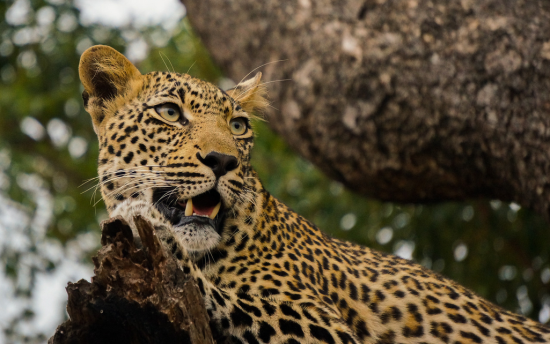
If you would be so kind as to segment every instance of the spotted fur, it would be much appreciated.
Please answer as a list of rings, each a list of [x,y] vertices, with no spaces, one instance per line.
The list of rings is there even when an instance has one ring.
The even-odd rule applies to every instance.
[[[527,318],[502,309],[482,299],[467,289],[413,262],[329,237],[268,193],[263,187],[250,165],[250,151],[253,143],[252,128],[244,136],[234,136],[229,129],[228,120],[236,116],[249,117],[252,112],[265,104],[258,76],[225,93],[213,85],[184,74],[156,72],[143,75],[119,53],[108,47],[96,46],[85,52],[81,60],[80,73],[85,88],[84,97],[87,111],[91,114],[100,145],[99,170],[101,193],[111,215],[121,215],[131,221],[133,214],[142,214],[151,220],[167,251],[177,257],[182,269],[196,279],[218,339],[239,343],[544,343],[550,341],[550,329]],[[211,189],[218,190],[222,200],[225,222],[219,233],[196,233],[195,243],[203,243],[200,249],[190,244],[191,234],[179,232],[152,204],[152,189],[171,186],[179,198],[188,199]],[[214,151],[236,157],[239,163],[237,168],[218,178],[200,159]],[[167,123],[154,112],[154,105],[169,101],[182,107],[187,123]]]

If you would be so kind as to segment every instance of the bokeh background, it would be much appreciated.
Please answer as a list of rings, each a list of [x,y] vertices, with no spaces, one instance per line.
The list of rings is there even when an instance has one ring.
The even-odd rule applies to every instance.
[[[89,117],[83,110],[77,68],[80,54],[93,44],[106,44],[114,47],[130,58],[144,72],[172,69],[205,79],[226,88],[233,84],[213,63],[190,27],[183,5],[176,0],[142,1],[134,0],[18,0],[0,2],[0,326],[0,343],[44,343],[66,316],[66,283],[93,275],[91,257],[99,246],[99,222],[107,216],[99,194],[94,193],[98,146]],[[312,165],[295,154],[261,121],[254,124],[258,135],[252,161],[269,191],[333,236],[349,240],[410,259],[462,283],[497,304],[545,323],[550,321],[550,231],[548,223],[534,213],[515,204],[492,200],[426,205],[409,205],[385,203],[359,197],[327,178]]]

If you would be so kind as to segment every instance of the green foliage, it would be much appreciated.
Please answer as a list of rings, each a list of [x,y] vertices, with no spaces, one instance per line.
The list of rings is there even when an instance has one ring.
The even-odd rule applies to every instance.
[[[96,176],[97,142],[89,117],[82,108],[77,68],[80,54],[85,48],[93,44],[106,44],[124,52],[130,37],[140,37],[151,47],[147,57],[137,65],[142,72],[168,69],[183,72],[214,82],[221,81],[221,74],[190,29],[186,19],[171,33],[158,27],[136,29],[129,27],[115,29],[96,25],[83,26],[78,20],[79,13],[71,2],[32,0],[28,19],[20,23],[0,22],[0,202],[3,196],[33,219],[41,219],[47,234],[36,235],[35,223],[21,223],[21,235],[32,242],[23,250],[16,250],[3,244],[0,253],[4,274],[16,286],[11,297],[33,297],[36,273],[48,274],[56,269],[60,262],[42,253],[42,242],[70,245],[78,238],[83,255],[81,259],[87,262],[98,243],[98,221],[106,216],[103,205],[98,194],[94,195],[95,179],[81,186],[83,182]],[[483,296],[511,310],[522,312],[537,320],[544,303],[550,313],[550,231],[546,222],[528,210],[495,201],[477,201],[461,204],[454,203],[437,205],[400,205],[365,199],[344,190],[341,185],[328,179],[309,163],[297,156],[262,123],[255,124],[257,135],[253,163],[269,191],[331,235],[387,252],[413,256],[418,262],[464,284]],[[11,323],[33,317],[30,305]],[[31,256],[42,261],[27,272],[24,264]],[[0,1],[0,13],[5,14],[12,3]],[[9,338],[16,338],[15,331],[10,324],[4,331]],[[164,44],[158,44],[158,34],[172,37]],[[22,275],[28,276],[29,282],[19,283]],[[34,33],[33,28],[40,28],[40,34]]]

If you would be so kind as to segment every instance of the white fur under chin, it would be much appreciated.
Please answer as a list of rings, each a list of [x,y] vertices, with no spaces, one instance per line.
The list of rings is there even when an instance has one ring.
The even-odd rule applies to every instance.
[[[222,237],[210,226],[200,226],[203,228],[197,228],[197,226],[191,225],[187,225],[173,228],[178,238],[187,251],[191,253],[198,253],[213,249],[218,244]]]
[[[153,227],[160,225],[166,226],[169,228],[172,226],[164,218],[157,209],[153,207],[150,203],[142,200],[136,200],[128,199],[121,203],[111,212],[110,217],[120,216],[126,220],[132,229],[134,236],[138,236],[137,229],[135,228],[134,217],[139,215],[150,221]]]
[[[156,208],[146,201],[128,199],[118,205],[110,215],[111,217],[122,216],[130,226],[135,237],[139,236],[133,220],[134,216],[140,215],[150,221],[153,227],[160,226],[164,226],[174,231],[176,237],[184,248],[190,253],[199,253],[213,249],[221,241],[221,237],[210,225],[203,225],[193,224],[175,227],[168,221],[164,217]]]

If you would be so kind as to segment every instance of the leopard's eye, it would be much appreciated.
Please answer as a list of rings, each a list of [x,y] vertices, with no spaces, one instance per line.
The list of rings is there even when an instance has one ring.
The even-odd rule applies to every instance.
[[[182,115],[181,116],[181,111],[179,107],[175,104],[171,103],[163,103],[165,104],[161,104],[154,107],[155,111],[166,120],[171,122],[175,122],[179,120]]]
[[[242,135],[246,133],[248,128],[247,125],[247,121],[245,118],[241,117],[237,117],[230,120],[230,123],[229,123],[232,134],[238,136]]]

